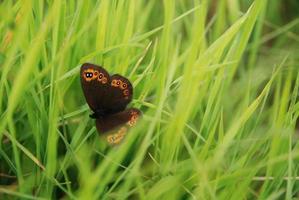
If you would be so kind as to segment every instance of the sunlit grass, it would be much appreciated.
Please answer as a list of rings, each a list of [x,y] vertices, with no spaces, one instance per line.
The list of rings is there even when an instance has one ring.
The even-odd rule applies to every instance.
[[[298,198],[298,127],[299,105],[298,101],[299,83],[298,57],[299,45],[299,24],[296,0],[270,2],[266,0],[244,1],[240,0],[226,1],[187,1],[183,0],[145,1],[106,0],[98,1],[53,1],[3,1],[0,6],[0,199],[204,199],[287,199]],[[79,78],[79,68],[85,61],[104,66],[111,73],[119,73],[128,77],[134,85],[134,101],[129,105],[142,109],[143,116],[137,127],[131,130],[121,145],[110,147],[97,132],[93,120],[89,118],[90,111],[82,93]],[[288,12],[279,11],[283,4]]]

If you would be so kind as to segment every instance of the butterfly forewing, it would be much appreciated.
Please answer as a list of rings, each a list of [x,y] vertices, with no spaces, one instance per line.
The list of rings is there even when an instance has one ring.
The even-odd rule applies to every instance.
[[[82,65],[81,70],[81,83],[85,98],[90,108],[95,112],[99,110],[105,109],[104,104],[108,101],[107,96],[109,92],[110,86],[110,77],[107,71],[103,68],[89,63],[86,63]]]
[[[109,101],[105,102],[105,108],[109,109],[111,113],[122,111],[126,108],[127,104],[132,100],[133,90],[132,84],[131,84],[129,80],[122,76],[117,74],[114,75],[110,77],[111,82],[110,84],[111,88],[109,89],[109,93],[107,94]]]

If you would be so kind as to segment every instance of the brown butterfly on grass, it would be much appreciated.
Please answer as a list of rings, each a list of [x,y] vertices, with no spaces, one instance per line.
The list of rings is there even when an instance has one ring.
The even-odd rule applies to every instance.
[[[88,63],[84,63],[81,67],[80,73],[82,89],[88,105],[93,112],[93,114],[89,117],[96,119],[96,127],[99,133],[107,133],[106,140],[111,144],[117,144],[121,142],[130,127],[134,126],[141,115],[141,110],[134,108],[130,108],[126,109],[126,106],[131,102],[133,94],[133,89],[132,85],[128,79],[118,74],[110,75],[103,67]]]

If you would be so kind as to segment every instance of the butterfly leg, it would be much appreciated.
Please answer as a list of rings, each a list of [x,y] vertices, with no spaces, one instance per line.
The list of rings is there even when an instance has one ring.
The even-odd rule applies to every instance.
[[[90,115],[88,116],[93,119],[97,119],[103,117],[104,115],[104,110],[96,110],[96,112],[95,112]]]
[[[97,117],[96,113],[93,113],[89,115],[90,118],[94,119],[98,118]]]

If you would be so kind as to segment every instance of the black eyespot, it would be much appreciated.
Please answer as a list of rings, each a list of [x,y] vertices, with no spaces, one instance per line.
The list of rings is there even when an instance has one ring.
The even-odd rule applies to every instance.
[[[120,85],[120,81],[117,81],[117,85]]]
[[[86,76],[87,78],[91,78],[93,75],[93,73],[86,73]]]

